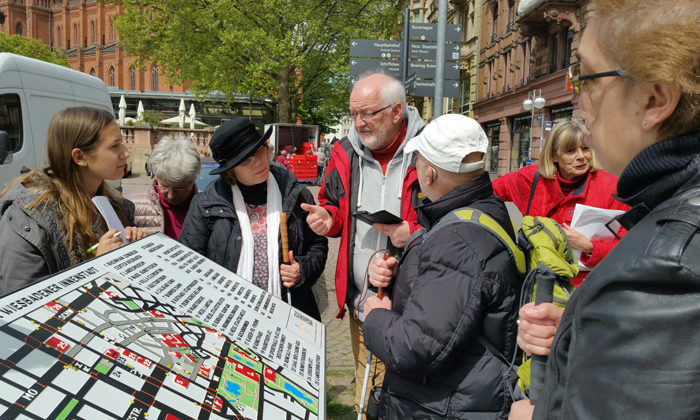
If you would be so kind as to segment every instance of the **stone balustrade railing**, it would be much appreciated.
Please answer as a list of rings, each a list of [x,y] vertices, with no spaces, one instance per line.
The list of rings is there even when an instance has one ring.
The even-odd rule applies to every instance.
[[[130,126],[124,125],[120,127],[123,140],[132,158],[132,173],[137,174],[141,174],[145,172],[145,163],[148,158],[146,154],[150,152],[157,143],[164,137],[176,138],[181,137],[188,139],[198,148],[201,156],[210,156],[209,142],[214,132],[214,128],[193,129],[185,128],[156,127],[143,124]]]

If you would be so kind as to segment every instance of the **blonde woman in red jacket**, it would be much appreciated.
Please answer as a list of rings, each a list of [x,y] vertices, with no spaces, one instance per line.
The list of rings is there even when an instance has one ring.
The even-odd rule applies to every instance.
[[[552,218],[560,224],[567,235],[573,249],[581,251],[581,263],[591,268],[598,264],[617,243],[617,239],[612,241],[590,240],[585,236],[570,227],[575,205],[582,204],[598,208],[626,210],[630,207],[616,200],[612,195],[616,193],[617,177],[599,169],[593,151],[582,141],[590,134],[582,123],[576,120],[567,119],[556,124],[540,153],[540,165],[525,166],[519,170],[500,177],[492,181],[494,192],[505,201],[512,201],[524,215],[543,216]],[[581,270],[578,275],[571,282],[578,287],[589,272]],[[617,234],[622,237],[623,231]]]

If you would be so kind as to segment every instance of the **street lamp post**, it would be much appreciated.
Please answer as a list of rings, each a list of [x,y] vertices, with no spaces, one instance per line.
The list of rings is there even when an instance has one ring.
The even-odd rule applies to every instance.
[[[531,161],[531,153],[533,136],[533,132],[535,112],[536,109],[542,109],[545,105],[546,101],[541,95],[541,89],[539,90],[536,89],[528,93],[528,98],[524,100],[522,104],[523,108],[527,111],[531,111],[531,121],[529,131],[529,140],[530,142],[528,150],[528,160]]]

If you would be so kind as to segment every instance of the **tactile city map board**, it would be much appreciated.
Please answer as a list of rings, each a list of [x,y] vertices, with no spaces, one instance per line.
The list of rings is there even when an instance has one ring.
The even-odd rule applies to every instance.
[[[25,419],[242,419],[325,419],[325,329],[324,325],[166,236],[155,234],[77,266],[0,299],[0,418]]]

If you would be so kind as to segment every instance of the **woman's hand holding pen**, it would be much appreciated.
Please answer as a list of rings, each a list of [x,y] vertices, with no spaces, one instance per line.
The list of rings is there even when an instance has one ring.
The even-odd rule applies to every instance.
[[[115,229],[111,229],[100,237],[97,248],[94,251],[95,255],[98,256],[125,245],[122,239],[117,233],[119,232]],[[124,231],[126,239],[130,241],[134,241],[142,238],[148,235],[144,231],[136,227],[131,226],[125,228]]]
[[[124,243],[120,236],[116,234],[119,232],[117,229],[110,229],[104,234],[100,237],[97,248],[94,250],[94,254],[98,256],[106,253],[117,248],[121,247]]]
[[[125,228],[125,233],[126,239],[130,241],[131,242],[141,239],[147,236],[147,233],[142,230],[139,228],[132,226],[130,226]]]

